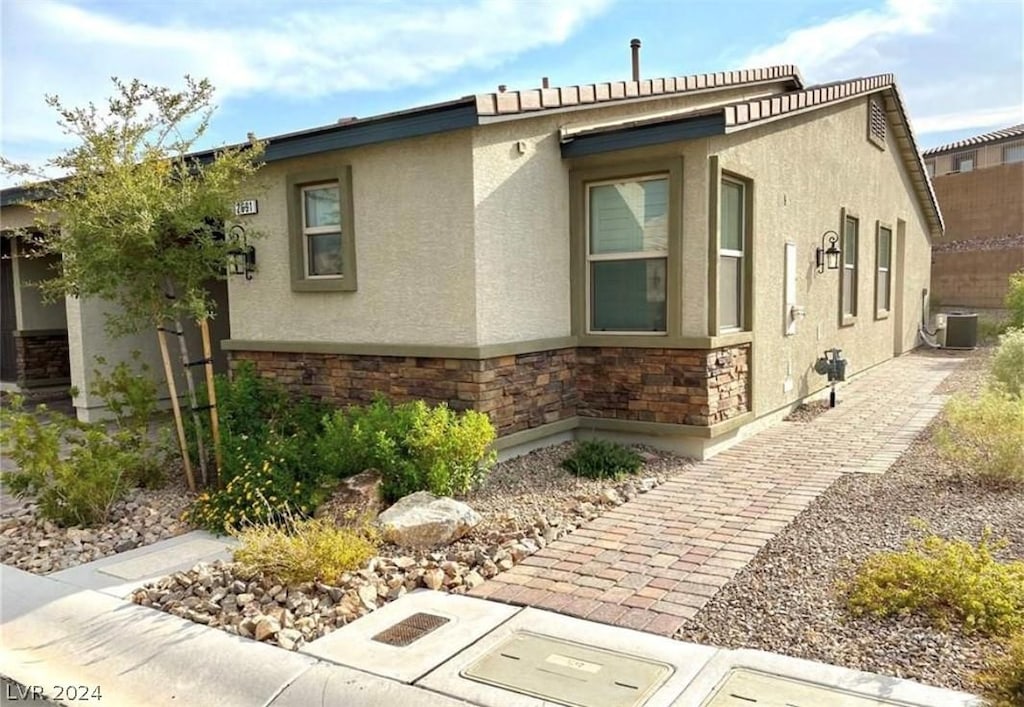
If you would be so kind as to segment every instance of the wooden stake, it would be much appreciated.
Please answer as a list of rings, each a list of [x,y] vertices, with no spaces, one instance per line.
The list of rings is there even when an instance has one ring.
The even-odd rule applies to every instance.
[[[170,397],[175,420],[177,434],[185,471],[187,484],[190,491],[195,492],[196,488],[194,476],[189,456],[182,417],[169,353],[162,328],[158,328],[157,332],[165,373],[166,380]]]
[[[189,397],[192,417],[196,432],[197,451],[199,458],[199,463],[202,485],[208,487],[207,463],[201,419],[197,410],[197,399],[194,378],[190,365],[188,347],[180,318],[175,317],[175,323],[176,333],[178,338],[182,364],[184,370]]]
[[[200,329],[202,338],[203,354],[206,361],[205,365],[206,379],[208,394],[208,402],[210,406],[211,432],[214,447],[215,461],[215,473],[219,479],[222,466],[222,456],[219,429],[219,415],[217,404],[212,357],[212,350],[208,323],[208,319],[204,318],[200,322]]]

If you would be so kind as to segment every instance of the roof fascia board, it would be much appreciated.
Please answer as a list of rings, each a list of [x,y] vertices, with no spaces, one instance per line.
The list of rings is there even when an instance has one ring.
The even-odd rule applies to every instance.
[[[669,143],[685,140],[722,134],[724,127],[724,119],[721,113],[696,117],[690,117],[656,124],[626,127],[619,129],[577,136],[561,145],[562,158],[573,158]]]
[[[451,131],[476,126],[478,122],[476,107],[470,102],[428,112],[407,114],[380,120],[369,120],[314,134],[302,134],[282,139],[269,138],[264,160],[270,162],[338,150]]]

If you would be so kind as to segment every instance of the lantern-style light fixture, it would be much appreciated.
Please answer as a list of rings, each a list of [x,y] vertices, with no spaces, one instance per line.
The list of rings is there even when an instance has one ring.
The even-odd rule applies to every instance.
[[[230,229],[229,233],[232,243],[232,248],[228,251],[229,259],[229,273],[236,275],[244,275],[247,280],[252,280],[252,274],[256,269],[256,255],[254,246],[247,244],[245,228],[240,224],[235,224]]]
[[[816,264],[818,273],[824,273],[826,266],[830,270],[835,270],[839,268],[841,252],[837,245],[839,241],[840,237],[838,233],[832,230],[828,230],[822,234],[822,239],[821,246],[816,249]],[[826,249],[826,238],[828,243]]]

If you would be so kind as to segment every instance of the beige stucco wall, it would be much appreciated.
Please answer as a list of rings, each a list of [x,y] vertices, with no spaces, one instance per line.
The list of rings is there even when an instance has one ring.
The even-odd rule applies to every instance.
[[[893,275],[895,283],[898,221],[905,221],[904,268],[901,350],[913,348],[921,315],[921,291],[929,286],[930,246],[925,217],[914,193],[890,129],[886,151],[881,151],[866,139],[867,101],[857,100],[734,134],[711,139],[710,152],[719,155],[721,168],[753,180],[756,201],[753,229],[755,257],[754,401],[756,414],[765,414],[823,387],[826,381],[811,368],[824,349],[838,346],[850,362],[849,372],[855,373],[894,356],[896,315],[877,321],[874,316],[875,228],[878,219],[894,228]],[[824,230],[840,230],[840,209],[845,207],[860,219],[858,315],[855,325],[839,327],[840,271],[815,272],[814,256]],[[784,336],[784,245],[788,240],[797,246],[797,304],[806,307],[807,315],[793,336]],[[783,391],[787,374],[794,380],[792,392]],[[900,300],[894,291],[893,306]]]
[[[569,171],[574,162],[561,158],[559,129],[598,125],[632,117],[701,109],[722,102],[743,100],[779,92],[781,85],[764,85],[653,100],[637,105],[617,105],[560,113],[549,113],[486,125],[473,129],[473,166],[476,246],[475,263],[478,287],[476,322],[479,345],[484,345],[567,336],[571,333],[569,266]],[[577,161],[583,167],[672,155],[684,156],[684,233],[707,232],[707,143],[702,139],[670,146],[634,151]],[[702,261],[707,246],[686,237],[683,249],[683,278],[694,286],[706,288],[707,267]],[[688,303],[683,312],[683,335],[701,336],[706,333],[707,315],[703,298]]]
[[[40,330],[65,329],[67,325],[63,301],[55,302],[45,301],[38,283],[52,278],[55,274],[54,268],[59,262],[59,257],[50,255],[35,257],[29,257],[24,254],[24,249],[15,242],[12,269],[15,286],[14,295],[18,329],[23,331]]]
[[[245,218],[248,228],[261,230],[266,236],[255,241],[258,271],[250,282],[235,276],[228,281],[232,338],[237,340],[450,345],[473,345],[476,325],[471,150],[471,132],[463,131],[399,141],[272,163],[263,168],[250,196],[259,199],[259,215]],[[286,180],[288,175],[343,166],[351,165],[355,228],[358,290],[354,292],[292,292],[290,277]]]

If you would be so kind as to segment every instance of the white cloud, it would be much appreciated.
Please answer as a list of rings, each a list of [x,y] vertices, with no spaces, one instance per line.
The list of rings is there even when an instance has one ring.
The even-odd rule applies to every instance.
[[[887,39],[926,34],[933,30],[935,21],[951,10],[953,4],[948,0],[889,0],[882,10],[865,10],[834,18],[819,24],[791,31],[781,42],[755,50],[745,58],[743,65],[753,67],[787,63],[797,64],[807,77],[822,77],[836,69],[867,57],[878,57],[877,46]]]
[[[972,110],[928,116],[914,121],[915,132],[919,134],[927,134],[986,128],[997,128],[1024,122],[1024,107],[1019,105]]]
[[[555,6],[533,0],[478,0],[464,4],[429,2],[402,3],[364,2],[291,4],[262,11],[257,3],[241,3],[238,15],[200,13],[201,3],[173,9],[193,14],[183,19],[132,19],[61,0],[4,1],[4,64],[9,68],[3,84],[3,135],[5,142],[53,141],[53,113],[42,104],[43,93],[58,93],[67,105],[79,105],[110,93],[109,75],[133,77],[165,85],[178,85],[184,72],[209,78],[218,90],[218,100],[258,92],[285,96],[314,98],[350,90],[382,90],[436,84],[458,70],[493,67],[531,49],[564,42],[587,20],[603,12],[612,0],[567,0]]]
[[[890,0],[880,8],[859,11],[793,30],[776,43],[758,48],[741,59],[743,67],[792,62],[800,67],[809,83],[833,81],[882,73],[895,73],[907,103],[917,135],[962,131],[965,136],[1020,122],[1024,97],[1024,60],[1022,56],[1022,11],[1020,3],[985,0]]]

